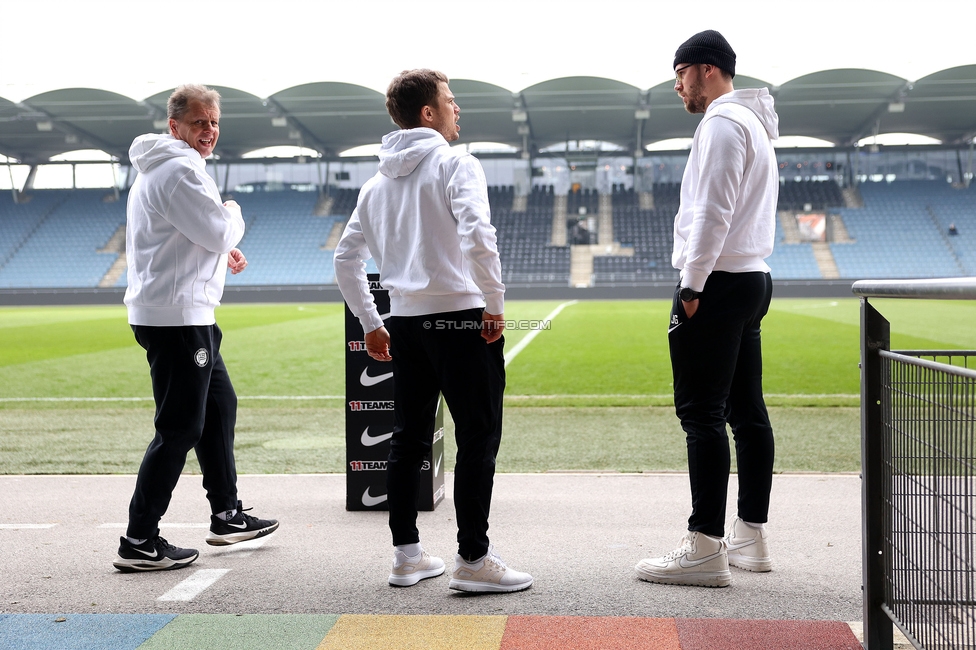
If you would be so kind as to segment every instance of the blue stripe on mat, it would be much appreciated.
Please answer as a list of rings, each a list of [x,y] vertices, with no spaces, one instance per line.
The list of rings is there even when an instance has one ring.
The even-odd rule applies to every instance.
[[[175,618],[173,614],[148,614],[144,615],[122,614],[0,614],[0,648],[7,650],[46,650],[55,648],[63,650],[134,650]]]

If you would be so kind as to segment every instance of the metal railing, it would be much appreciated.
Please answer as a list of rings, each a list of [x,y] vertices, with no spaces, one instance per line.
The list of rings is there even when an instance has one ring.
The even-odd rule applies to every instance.
[[[958,278],[941,280],[857,281],[852,290],[861,297],[862,507],[864,649],[872,650],[893,648],[893,623],[917,649],[976,649],[976,383],[976,350],[890,350],[890,324],[869,302],[869,298],[944,299],[976,299],[976,278]]]

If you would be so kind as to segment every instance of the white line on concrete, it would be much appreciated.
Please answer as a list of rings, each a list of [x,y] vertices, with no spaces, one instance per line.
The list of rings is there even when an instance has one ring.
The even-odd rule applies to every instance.
[[[519,341],[509,352],[505,354],[505,366],[507,367],[511,362],[542,330],[538,329],[534,329]],[[542,321],[551,321],[566,307],[577,303],[577,300],[572,300],[559,305],[549,314]]]
[[[159,601],[190,601],[212,585],[224,575],[230,571],[230,569],[202,569],[197,571],[189,577],[179,583],[170,590],[158,598]]]
[[[53,528],[57,524],[0,524],[0,529],[14,530],[25,529],[48,529]]]
[[[209,524],[205,523],[159,523],[159,529],[169,528],[178,529],[190,529],[209,528]],[[123,529],[127,528],[127,523],[106,523],[98,526],[98,528],[109,529]]]

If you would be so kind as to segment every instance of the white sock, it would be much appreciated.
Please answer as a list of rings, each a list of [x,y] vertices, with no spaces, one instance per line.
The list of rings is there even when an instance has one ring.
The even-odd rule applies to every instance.
[[[145,539],[138,539],[132,538],[127,536],[126,539],[129,543],[136,546],[144,544],[144,543],[149,540]]]
[[[483,565],[484,561],[487,556],[487,553],[486,555],[471,561],[467,560],[460,555],[458,556],[462,562],[470,567],[479,568]]]
[[[760,529],[760,530],[764,528],[764,524],[760,523],[754,523],[750,522],[740,519],[741,522],[754,529]]]
[[[236,516],[237,512],[237,508],[234,508],[215,515],[220,519],[224,521],[228,521],[232,519]]]
[[[409,558],[412,558],[420,555],[422,551],[422,547],[420,542],[416,543],[395,546],[395,549],[399,551]]]

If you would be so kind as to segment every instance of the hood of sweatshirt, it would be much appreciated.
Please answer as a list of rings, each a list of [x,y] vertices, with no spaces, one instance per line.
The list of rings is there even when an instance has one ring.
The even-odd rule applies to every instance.
[[[168,134],[148,134],[137,137],[129,148],[129,158],[132,165],[138,172],[145,173],[163,161],[176,157],[187,157],[191,159],[201,160],[199,153],[188,144]]]
[[[748,108],[757,116],[769,135],[770,139],[778,139],[779,135],[778,124],[778,116],[774,108],[774,101],[767,88],[737,90],[727,93],[715,99],[709,106],[709,111],[722,104],[731,103],[737,104]]]
[[[425,127],[394,131],[384,136],[378,156],[379,162],[378,171],[389,178],[397,178],[411,174],[429,153],[438,147],[447,145],[447,142],[439,132]]]

